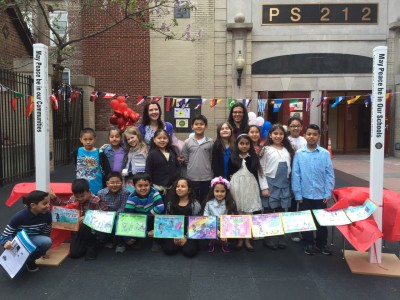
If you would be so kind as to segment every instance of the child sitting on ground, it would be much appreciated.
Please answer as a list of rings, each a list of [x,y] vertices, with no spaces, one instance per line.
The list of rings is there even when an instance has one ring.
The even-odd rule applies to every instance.
[[[75,179],[72,183],[72,191],[73,195],[67,202],[63,203],[55,194],[51,192],[51,199],[55,205],[61,205],[67,208],[76,209],[80,210],[80,217],[79,219],[80,223],[78,232],[73,233],[70,249],[69,258],[79,258],[85,256],[85,260],[93,260],[97,259],[97,248],[96,250],[97,242],[97,233],[82,222],[87,210],[100,210],[104,211],[108,210],[107,204],[91,193],[87,179]]]
[[[142,172],[140,173],[136,173],[132,178],[134,190],[128,197],[125,207],[124,212],[126,213],[139,214],[143,214],[147,215],[147,236],[152,237],[153,236],[154,222],[154,216],[157,214],[162,214],[164,211],[164,204],[160,194],[155,188],[151,186],[151,178],[149,174]],[[123,237],[123,238],[127,245],[138,247],[139,240],[131,237]],[[153,252],[158,252],[160,249],[160,245],[153,240],[153,244],[152,249]]]
[[[107,187],[99,191],[97,196],[104,202],[108,205],[108,211],[112,211],[121,212],[124,210],[127,199],[130,193],[128,190],[123,187],[123,182],[122,175],[118,172],[112,172],[108,174],[106,183]],[[111,234],[104,233],[100,233],[100,240],[104,243],[106,248],[112,248],[117,245],[115,252],[117,253],[121,253],[125,250],[123,246],[122,239],[118,236],[114,236],[116,224],[114,222],[113,231]]]

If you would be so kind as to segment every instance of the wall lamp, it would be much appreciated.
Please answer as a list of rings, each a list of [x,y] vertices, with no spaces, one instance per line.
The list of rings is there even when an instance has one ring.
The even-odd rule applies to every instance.
[[[240,87],[241,85],[241,76],[245,65],[245,61],[242,55],[240,50],[239,49],[239,53],[235,61],[235,67],[237,71],[238,75],[237,82],[237,86]]]

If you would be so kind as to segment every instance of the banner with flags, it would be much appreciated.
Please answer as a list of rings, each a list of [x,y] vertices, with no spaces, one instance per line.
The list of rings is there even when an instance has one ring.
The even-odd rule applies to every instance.
[[[275,99],[274,101],[274,105],[273,112],[279,112],[281,106],[283,102],[283,99]]]

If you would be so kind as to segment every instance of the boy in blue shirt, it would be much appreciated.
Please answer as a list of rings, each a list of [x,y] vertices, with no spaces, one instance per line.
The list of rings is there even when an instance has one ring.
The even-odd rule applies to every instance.
[[[317,144],[321,135],[319,126],[311,123],[307,128],[305,134],[307,145],[297,151],[293,160],[292,173],[292,188],[295,198],[299,203],[299,210],[303,210],[322,209],[326,208],[334,187],[335,181],[334,173],[329,152]],[[312,255],[317,252],[327,255],[332,255],[332,251],[327,247],[327,240],[328,232],[327,227],[321,226],[314,220],[317,228],[316,239],[316,247],[314,248],[314,231],[302,232],[304,247],[304,252],[308,255]]]
[[[80,141],[83,146],[74,151],[73,156],[76,169],[76,178],[82,178],[86,179],[89,183],[91,192],[96,195],[98,191],[102,189],[105,185],[105,180],[107,175],[111,170],[108,160],[106,156],[103,152],[100,153],[98,149],[94,147],[96,140],[96,135],[95,131],[91,128],[83,128],[80,133]]]

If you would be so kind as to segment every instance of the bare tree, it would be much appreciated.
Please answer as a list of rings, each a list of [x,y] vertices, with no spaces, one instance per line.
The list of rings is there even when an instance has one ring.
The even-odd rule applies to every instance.
[[[57,0],[0,0],[0,8],[15,6],[21,11],[37,42],[49,45],[53,63],[55,82],[61,82],[62,74],[66,62],[76,50],[75,45],[79,42],[94,37],[119,26],[129,20],[133,24],[137,24],[144,29],[155,31],[164,36],[166,40],[183,40],[194,41],[200,39],[201,29],[194,36],[191,30],[191,25],[187,24],[182,33],[176,33],[178,22],[174,15],[174,8],[184,12],[197,10],[197,1],[163,0],[67,0],[63,1]],[[106,17],[99,20],[99,26],[84,34],[78,29],[83,17],[93,10],[103,12]],[[62,22],[63,11],[69,12],[67,22]]]

